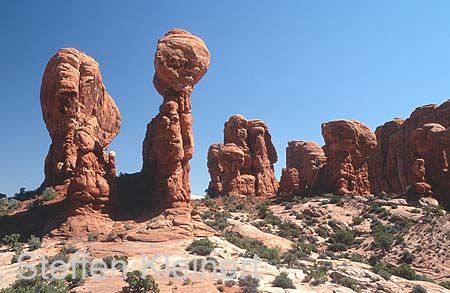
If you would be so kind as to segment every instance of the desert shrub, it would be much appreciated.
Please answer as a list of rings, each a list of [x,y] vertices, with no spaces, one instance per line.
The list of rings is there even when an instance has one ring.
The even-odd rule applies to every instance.
[[[439,283],[439,285],[447,289],[450,289],[450,281],[446,281]]]
[[[37,273],[35,277],[29,280],[19,278],[12,284],[8,287],[0,290],[0,293],[18,293],[41,292],[64,293],[69,292],[69,288],[64,280],[54,280],[50,278],[48,280],[44,280],[39,272],[41,270],[37,267]],[[32,271],[28,269],[22,272],[23,275],[31,276]]]
[[[403,254],[401,260],[403,263],[410,264],[414,261],[415,257],[410,251],[406,250],[402,252],[404,253]]]
[[[316,286],[321,284],[327,281],[327,272],[330,268],[329,266],[322,264],[323,265],[319,265],[315,265],[306,269],[308,270],[305,271],[308,276],[309,280],[311,284]]]
[[[357,281],[354,279],[350,277],[342,277],[336,282],[341,285],[349,288],[356,292],[360,292],[361,290],[359,285]]]
[[[423,287],[421,285],[418,285],[414,286],[411,292],[412,293],[427,293],[427,290]]]
[[[258,218],[263,219],[265,219],[267,215],[272,214],[272,212],[266,204],[257,204],[256,206],[257,214]]]
[[[106,241],[109,242],[113,242],[118,239],[117,235],[111,233],[107,235]]]
[[[349,230],[337,230],[335,233],[335,235],[333,237],[335,243],[342,243],[348,246],[352,245],[355,237],[353,232]]]
[[[96,233],[91,233],[89,234],[88,235],[88,241],[90,242],[94,242],[98,240],[98,236],[100,236]]]
[[[32,251],[40,248],[42,245],[41,239],[38,237],[33,236],[35,235],[31,235],[30,239],[28,241],[29,246],[29,250]]]
[[[205,239],[194,240],[186,249],[188,251],[193,254],[204,256],[208,255],[214,250],[215,246],[210,240],[205,238]]]
[[[49,265],[50,265],[56,261],[61,261],[67,263],[69,259],[69,258],[66,254],[62,254],[60,253],[58,254],[53,256],[48,259],[48,261]]]
[[[221,212],[216,212],[213,216],[214,220],[212,221],[205,221],[206,224],[210,227],[217,231],[223,231],[227,226],[227,218],[231,217],[230,216],[230,214]]]
[[[236,281],[232,280],[225,280],[224,283],[226,287],[232,287],[236,285]]]
[[[247,275],[243,278],[239,279],[239,285],[243,291],[245,293],[254,293],[258,292],[257,288],[258,288],[260,280],[253,277],[249,275]]]
[[[43,201],[49,201],[55,199],[56,195],[56,193],[53,187],[46,187],[40,197]]]
[[[330,198],[329,203],[332,204],[336,204],[338,206],[342,206],[343,204],[342,197],[338,195],[334,195],[334,193]]]
[[[78,287],[84,285],[85,281],[85,280],[83,277],[83,271],[82,266],[81,264],[77,264],[75,268],[75,274],[69,273],[66,277],[65,279],[68,285],[69,289],[74,289],[72,288]],[[86,275],[87,277],[87,273],[86,271]]]
[[[315,233],[324,238],[329,236],[328,231],[322,227],[319,226],[319,227],[315,229]]]
[[[60,250],[60,254],[66,255],[68,254],[72,254],[76,252],[77,252],[78,249],[73,245],[68,246],[64,245]]]
[[[0,216],[8,215],[9,214],[15,210],[21,207],[22,203],[22,202],[13,198],[9,198],[3,197],[1,198],[0,199]]]
[[[127,286],[122,288],[123,292],[140,292],[157,293],[161,292],[158,285],[153,277],[147,274],[144,278],[139,270],[136,270],[131,272],[127,273],[127,278],[124,280],[126,281],[128,285]]]
[[[2,244],[6,245],[10,251],[16,251],[20,250],[20,234],[14,233],[15,234],[5,235],[2,239]]]
[[[211,208],[213,208],[216,204],[214,200],[209,198],[207,198],[204,203],[206,207]]]
[[[277,276],[276,276],[272,284],[274,288],[275,287],[279,287],[285,289],[296,289],[296,287],[294,285],[292,280],[288,277],[288,273],[284,272],[282,272]]]
[[[333,243],[328,245],[328,250],[335,252],[343,251],[347,250],[348,246],[342,243]]]
[[[357,216],[358,217],[353,217],[352,221],[353,225],[359,225],[365,220],[361,217]]]
[[[279,225],[278,226],[279,230],[277,234],[281,237],[291,239],[298,238],[300,235],[301,234],[299,230],[291,227],[289,223],[285,222],[284,222]]]
[[[372,231],[374,238],[373,247],[376,248],[382,249],[386,251],[390,250],[392,247],[394,243],[395,239],[392,233],[389,233],[387,227],[383,225],[379,222],[377,222],[372,225]]]
[[[414,280],[423,279],[423,277],[417,275],[414,269],[408,264],[402,264],[398,266],[386,263],[383,263],[378,259],[374,257],[369,258],[369,263],[372,267],[372,271],[378,274],[384,278],[389,279],[391,274],[396,276],[410,280]]]
[[[400,266],[396,267],[393,268],[392,274],[410,280],[416,280],[417,276],[415,271],[410,265],[406,264],[401,264]]]
[[[418,209],[416,208],[415,208],[409,211],[412,213],[418,214],[422,212]]]
[[[224,235],[227,241],[241,248],[246,250],[245,256],[248,257],[253,258],[255,254],[260,257],[270,262],[275,265],[281,262],[280,248],[270,248],[265,245],[260,241],[246,237],[242,237],[236,234],[232,233],[225,233]]]
[[[365,263],[366,261],[366,259],[362,255],[354,253],[350,254],[346,253],[344,253],[340,255],[340,257],[348,259],[355,262]]]
[[[219,264],[217,260],[215,258],[211,257],[207,257],[206,259],[202,259],[198,258],[199,259],[191,260],[189,263],[189,269],[193,271],[211,271],[211,272],[216,270],[219,268]]]

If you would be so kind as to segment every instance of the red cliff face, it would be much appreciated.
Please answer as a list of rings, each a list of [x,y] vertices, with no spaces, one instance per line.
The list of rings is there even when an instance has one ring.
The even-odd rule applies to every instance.
[[[448,160],[450,136],[450,100],[440,105],[427,105],[416,109],[407,120],[396,119],[377,128],[376,133],[378,140],[382,142],[371,156],[369,163],[372,192],[377,195],[382,192],[399,194],[406,193],[419,197],[433,194],[443,205],[450,206],[450,174],[448,170]]]
[[[322,169],[326,162],[326,157],[322,148],[316,142],[294,141],[289,141],[286,150],[286,168],[282,169],[282,174],[280,182],[280,194],[289,194],[294,192],[298,192],[302,193],[316,189],[322,173]]]
[[[194,145],[190,97],[194,86],[207,71],[210,60],[210,54],[204,42],[199,38],[186,31],[179,29],[173,29],[158,41],[154,62],[155,72],[153,82],[156,89],[163,97],[163,101],[160,107],[160,112],[147,126],[147,130],[143,145],[143,161],[142,176],[147,192],[156,205],[169,206],[177,203],[190,202],[190,194],[189,173],[190,169],[189,160],[193,157]]]
[[[73,48],[65,48],[60,50],[50,59],[45,70],[42,83],[40,97],[43,116],[52,141],[45,163],[45,180],[42,187],[64,185],[70,199],[83,204],[91,204],[97,209],[101,208],[108,200],[110,193],[110,179],[116,175],[115,158],[115,153],[106,154],[109,145],[120,129],[121,121],[121,115],[112,98],[107,92],[103,83],[98,64],[93,58]]]
[[[278,189],[278,183],[275,177],[273,167],[278,158],[268,127],[262,120],[248,120],[241,115],[234,115],[224,124],[224,145],[220,144],[215,144],[210,147],[208,154],[208,166],[211,178],[208,193],[212,195],[256,195],[266,196],[275,194]]]
[[[375,134],[365,125],[355,120],[337,120],[322,124],[322,132],[325,142],[324,150],[327,158],[324,173],[324,182],[328,187],[329,190],[341,195],[353,193],[362,195],[370,193],[370,187],[367,160],[370,154],[376,146],[377,142]]]

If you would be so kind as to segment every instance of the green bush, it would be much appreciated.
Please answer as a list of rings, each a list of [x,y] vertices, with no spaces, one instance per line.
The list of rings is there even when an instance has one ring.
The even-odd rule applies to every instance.
[[[274,265],[279,264],[281,261],[280,248],[270,248],[265,245],[260,241],[246,237],[242,237],[236,234],[232,233],[225,233],[224,235],[227,241],[241,248],[246,250],[245,256],[248,257],[253,258],[255,254],[260,257],[270,262]]]
[[[60,250],[60,254],[66,255],[68,254],[72,254],[78,251],[78,249],[73,245],[68,246],[64,245]]]
[[[227,219],[227,218],[231,217],[231,215],[227,213],[222,212],[218,212],[213,215],[214,219],[213,221],[205,221],[206,224],[210,227],[217,231],[221,232],[228,226]]]
[[[37,267],[37,274],[33,279],[27,280],[19,278],[12,284],[8,287],[1,290],[0,289],[0,293],[22,293],[41,292],[62,293],[66,293],[70,290],[64,280],[54,280],[50,278],[48,280],[44,280],[41,275],[39,267]],[[31,276],[32,271],[28,269],[22,272],[23,275]]]
[[[284,272],[281,272],[274,280],[272,284],[274,288],[275,287],[279,287],[285,289],[296,289],[296,287],[294,285],[292,280],[288,277],[288,273]]]
[[[392,272],[392,274],[410,280],[416,280],[417,278],[416,272],[415,271],[410,265],[406,264],[402,264],[399,266],[394,268]]]
[[[30,239],[28,241],[29,246],[29,250],[32,251],[41,248],[42,244],[41,239],[38,237],[33,236],[35,235],[31,235]]]
[[[352,245],[355,237],[353,232],[349,230],[338,230],[337,232],[336,230],[334,237],[333,237],[336,243],[342,243],[348,246]]]
[[[52,200],[56,198],[56,193],[53,187],[49,187],[45,188],[41,196],[39,197],[44,201],[48,201]]]
[[[360,292],[361,290],[359,285],[357,281],[354,279],[350,277],[342,277],[336,282],[339,284],[346,287],[351,289],[356,292]]]
[[[362,217],[353,217],[353,225],[360,225],[364,220]]]
[[[81,264],[77,264],[75,269],[75,273],[74,275],[71,273],[67,275],[65,279],[68,284],[69,289],[74,289],[72,288],[78,287],[84,285],[85,281],[85,280],[83,277],[83,269]],[[85,277],[88,275],[87,272],[86,273]]]
[[[257,288],[258,288],[260,280],[253,277],[249,275],[246,275],[245,278],[243,278],[239,279],[239,285],[243,290],[244,293],[254,293],[258,292]]]
[[[418,285],[414,286],[411,292],[412,293],[427,293],[427,290],[423,287],[421,285]]]
[[[2,244],[6,245],[10,251],[16,251],[20,250],[20,247],[21,245],[19,241],[20,241],[20,234],[14,233],[15,234],[5,235],[2,239]]]
[[[159,293],[160,291],[159,287],[155,280],[152,276],[148,275],[144,277],[142,275],[140,271],[136,270],[131,272],[127,273],[127,278],[124,280],[127,282],[128,286],[122,288],[123,292],[138,292],[155,293]]]
[[[257,214],[258,218],[263,219],[265,219],[267,215],[272,214],[272,212],[267,205],[263,204],[257,204],[256,206]]]
[[[89,234],[88,235],[88,241],[90,242],[94,242],[98,240],[98,236],[100,236],[96,233],[91,233]]]
[[[186,249],[188,251],[193,254],[204,256],[210,255],[210,253],[214,250],[215,246],[210,240],[205,238],[205,239],[194,240]]]
[[[450,281],[446,281],[439,283],[439,285],[447,289],[450,289]]]
[[[202,259],[198,258],[199,259],[191,260],[189,263],[189,269],[193,271],[209,271],[213,272],[219,268],[219,264],[217,260],[215,258],[211,257],[207,257],[206,259]]]
[[[383,225],[379,222],[377,222],[372,225],[372,231],[374,238],[373,247],[376,248],[382,249],[386,251],[389,251],[392,247],[395,241],[393,234],[389,232],[387,227]]]

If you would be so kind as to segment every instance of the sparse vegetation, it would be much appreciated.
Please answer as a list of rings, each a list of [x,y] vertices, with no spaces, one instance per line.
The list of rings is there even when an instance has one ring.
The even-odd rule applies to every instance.
[[[186,249],[188,251],[193,254],[204,256],[210,255],[210,253],[214,250],[215,246],[210,240],[205,238],[205,239],[194,240]]]
[[[341,277],[341,278],[337,280],[337,283],[341,285],[349,288],[356,292],[361,292],[360,286],[356,280],[350,277]]]
[[[411,292],[412,293],[427,293],[427,290],[423,287],[421,285],[418,285],[414,286]]]
[[[288,276],[288,273],[284,272],[282,272],[277,276],[276,276],[273,282],[273,287],[279,287],[285,289],[296,289],[296,288],[293,283],[292,278],[291,280]]]
[[[126,281],[128,285],[127,286],[122,288],[123,292],[130,293],[140,292],[155,293],[159,293],[160,291],[159,287],[155,280],[152,276],[148,275],[147,274],[144,278],[139,270],[136,270],[131,272],[127,273],[127,278],[124,280]]]
[[[260,241],[246,237],[242,237],[236,234],[230,233],[225,233],[224,235],[229,242],[237,246],[246,250],[245,256],[252,258],[256,255],[266,260],[275,265],[281,263],[280,248],[270,248],[265,245]]]
[[[40,248],[42,245],[41,239],[38,237],[33,236],[35,235],[31,235],[30,239],[28,240],[29,250],[32,251]]]
[[[243,291],[243,293],[256,293],[258,292],[259,280],[249,275],[247,275],[243,278],[239,279],[239,285]]]

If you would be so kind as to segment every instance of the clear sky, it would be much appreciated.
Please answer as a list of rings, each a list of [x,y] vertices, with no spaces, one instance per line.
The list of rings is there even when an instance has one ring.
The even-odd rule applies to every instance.
[[[118,171],[131,173],[141,169],[141,148],[147,124],[156,114],[162,99],[152,86],[153,56],[158,38],[172,27],[184,28],[201,37],[208,46],[212,57],[209,71],[195,88],[192,96],[195,143],[195,155],[192,161],[191,180],[193,194],[203,194],[209,180],[206,164],[207,149],[211,143],[223,141],[223,122],[231,115],[239,113],[249,118],[260,118],[268,124],[279,155],[279,161],[276,165],[277,177],[285,163],[285,149],[288,140],[298,139],[322,142],[320,127],[322,122],[342,118],[359,120],[373,128],[395,117],[407,117],[416,106],[446,101],[450,93],[450,1],[381,1],[318,1],[237,1],[111,1],[19,1],[1,1],[0,8],[0,192],[12,194],[22,186],[31,189],[38,187],[43,179],[43,165],[50,141],[41,113],[39,95],[42,76],[46,63],[60,47],[74,47],[92,56],[100,63],[102,76],[107,89],[116,102],[122,114],[122,130],[109,149],[117,152]]]

